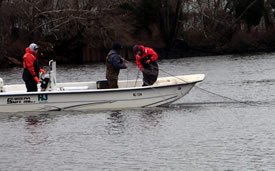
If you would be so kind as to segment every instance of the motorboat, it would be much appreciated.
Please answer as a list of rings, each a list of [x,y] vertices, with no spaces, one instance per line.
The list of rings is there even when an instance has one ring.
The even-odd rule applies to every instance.
[[[0,112],[15,112],[38,111],[49,111],[72,110],[88,111],[91,110],[116,110],[136,108],[147,108],[161,106],[166,106],[176,101],[186,95],[195,85],[195,84],[204,80],[205,76],[204,74],[181,75],[177,76],[159,77],[153,85],[149,86],[142,86],[142,79],[130,80],[122,80],[118,81],[119,88],[108,88],[107,81],[103,80],[98,81],[76,82],[57,83],[56,78],[56,62],[52,60],[49,63],[50,71],[42,80],[37,92],[27,92],[25,84],[21,84],[5,85],[3,79],[0,78]]]

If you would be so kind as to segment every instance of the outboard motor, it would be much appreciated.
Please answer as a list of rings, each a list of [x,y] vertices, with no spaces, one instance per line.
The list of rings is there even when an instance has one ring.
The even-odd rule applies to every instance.
[[[41,77],[41,86],[40,84],[41,88],[41,91],[46,91],[47,87],[48,89],[48,84],[50,79],[49,78],[49,74],[45,74],[45,75]]]
[[[0,78],[0,92],[4,92],[4,82],[2,78]]]
[[[46,74],[40,76],[41,81],[40,88],[41,86],[41,91],[55,91],[56,89],[56,62],[52,60],[50,61],[49,62],[50,72]]]

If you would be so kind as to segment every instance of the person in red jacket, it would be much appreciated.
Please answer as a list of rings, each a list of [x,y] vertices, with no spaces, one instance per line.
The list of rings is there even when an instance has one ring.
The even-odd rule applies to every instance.
[[[34,43],[31,43],[25,50],[26,53],[24,54],[23,59],[23,65],[24,69],[23,72],[22,77],[25,83],[27,90],[27,92],[30,92],[37,91],[37,84],[40,83],[39,76],[39,72],[41,72],[45,75],[45,71],[39,67],[38,61],[37,56],[38,58],[38,45]]]
[[[151,85],[155,83],[157,79],[159,71],[158,65],[157,63],[158,55],[153,49],[148,47],[144,47],[143,45],[136,45],[133,47],[133,51],[136,56],[136,63],[140,70],[142,71],[143,75],[143,86],[147,86]]]

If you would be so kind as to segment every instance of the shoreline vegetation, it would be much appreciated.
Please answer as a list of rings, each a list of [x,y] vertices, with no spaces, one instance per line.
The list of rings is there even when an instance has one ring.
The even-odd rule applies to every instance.
[[[25,49],[30,43],[35,42],[40,46],[39,62],[45,66],[52,59],[62,64],[77,64],[103,62],[113,42],[118,41],[123,45],[122,56],[129,60],[134,60],[132,49],[133,45],[138,44],[153,47],[163,59],[199,56],[235,54],[248,54],[262,52],[275,52],[275,0],[161,0],[97,0],[93,1],[85,0],[43,0],[39,1],[27,0],[0,0],[0,67],[21,67]]]

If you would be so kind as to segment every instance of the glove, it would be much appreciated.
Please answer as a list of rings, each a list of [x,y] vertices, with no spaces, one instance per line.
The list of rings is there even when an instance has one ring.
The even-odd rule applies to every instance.
[[[38,71],[41,72],[44,74],[45,74],[45,70],[41,69]]]
[[[40,83],[40,81],[38,77],[36,76],[35,75],[34,80],[37,82],[35,83]]]
[[[150,64],[151,62],[150,58],[149,60],[146,61],[147,64]]]

